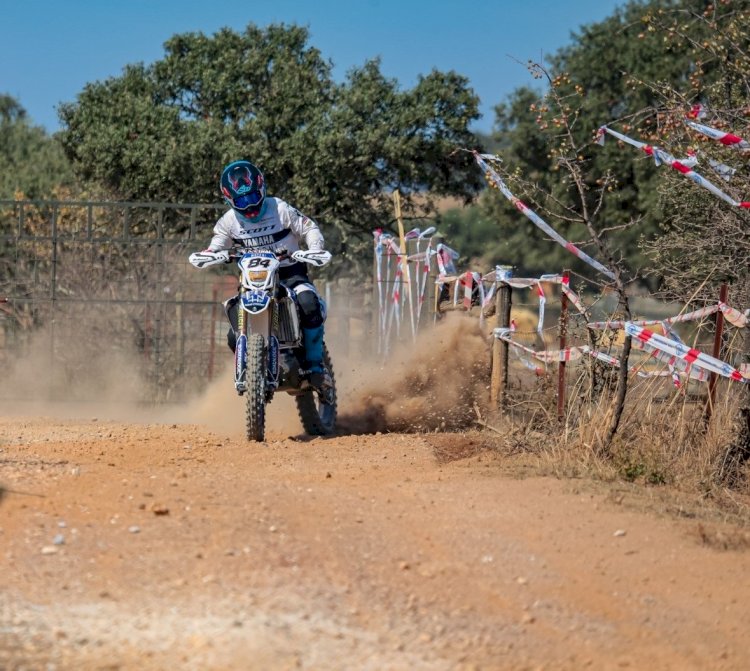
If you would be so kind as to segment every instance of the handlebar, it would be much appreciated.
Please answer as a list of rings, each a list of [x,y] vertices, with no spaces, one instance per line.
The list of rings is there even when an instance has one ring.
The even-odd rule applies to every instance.
[[[245,254],[254,252],[253,250],[245,247],[236,247],[226,251],[228,254],[228,262],[236,261],[242,258]],[[269,254],[273,254],[278,261],[282,261],[291,258],[287,249],[282,249],[278,251],[272,250],[261,250],[257,253]]]
[[[239,260],[243,256],[252,250],[245,248],[233,248],[229,250],[211,251],[207,250],[193,253],[189,256],[189,260],[192,265],[200,269],[213,265],[224,264]],[[281,261],[290,259],[318,267],[326,265],[331,259],[332,255],[328,251],[298,250],[290,254],[286,248],[273,252],[277,260]]]
[[[273,253],[278,261],[291,260],[308,264],[313,266],[320,267],[327,264],[332,258],[331,253],[325,250],[297,250],[291,253],[285,247],[269,252]],[[250,251],[246,248],[234,248],[230,254],[229,260],[237,260]]]

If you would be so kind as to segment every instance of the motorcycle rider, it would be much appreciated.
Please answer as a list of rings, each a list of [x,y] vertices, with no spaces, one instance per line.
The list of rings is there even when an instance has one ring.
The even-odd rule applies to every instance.
[[[324,251],[324,239],[317,223],[280,198],[267,196],[264,176],[260,170],[247,159],[230,162],[223,170],[220,180],[220,192],[230,208],[215,224],[211,241],[206,251],[216,252],[242,246],[254,251],[269,251],[283,255],[280,259],[279,278],[283,285],[294,292],[297,298],[305,357],[303,373],[313,387],[320,389],[331,385],[331,378],[323,363],[324,322],[326,317],[325,305],[308,276],[306,264],[290,258],[299,249],[301,240],[310,251]],[[235,296],[223,303],[230,324],[226,340],[234,353],[237,339],[237,316],[239,297]]]

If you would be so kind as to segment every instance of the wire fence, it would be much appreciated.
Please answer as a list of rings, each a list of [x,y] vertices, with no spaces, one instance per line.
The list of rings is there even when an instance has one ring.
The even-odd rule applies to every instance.
[[[231,367],[231,355],[226,345],[227,326],[221,303],[237,291],[233,267],[198,271],[186,262],[189,253],[205,246],[223,206],[163,203],[0,201],[0,363],[6,373],[0,381],[0,399],[58,398],[92,400],[104,394],[151,402],[178,401],[203,389],[207,383]],[[327,341],[335,359],[370,354],[382,364],[398,343],[419,343],[446,310],[468,310],[484,319],[489,343],[492,339],[495,276],[451,270],[456,254],[437,237],[415,228],[402,249],[391,236],[376,236],[372,281],[347,279],[315,282],[328,304]],[[587,317],[572,308],[567,315],[567,342],[560,342],[561,286],[535,280],[525,288],[516,287],[513,299],[514,332],[510,348],[511,384],[520,387],[547,385],[564,352],[577,356],[589,343],[588,319],[611,319],[615,306],[605,295],[587,307]],[[736,331],[713,351],[714,315],[695,327],[681,324],[683,338],[692,349],[721,356],[738,367],[747,347],[738,347]],[[654,303],[640,314],[669,317],[683,308]],[[607,331],[608,345],[597,344],[599,353],[615,356],[622,337]],[[649,352],[636,355],[645,362],[635,372],[654,373],[658,363]],[[565,387],[574,388],[578,365],[570,365],[565,372]],[[684,370],[666,365],[660,373],[670,373],[673,380]],[[583,352],[585,362],[594,352]]]
[[[409,339],[418,351],[423,342],[423,328],[439,321],[445,312],[457,311],[478,317],[478,329],[491,344],[490,407],[545,408],[544,421],[556,411],[558,421],[578,415],[600,398],[602,389],[615,389],[624,341],[629,336],[633,345],[628,368],[632,380],[629,401],[641,399],[647,402],[674,401],[676,391],[685,401],[705,402],[708,416],[714,410],[716,385],[734,385],[750,379],[747,361],[747,310],[732,308],[727,300],[742,299],[743,292],[731,292],[726,284],[712,301],[696,300],[687,305],[658,301],[649,296],[630,296],[632,316],[625,322],[615,292],[591,292],[584,282],[575,292],[566,273],[530,278],[513,278],[512,266],[498,266],[488,273],[457,269],[458,254],[431,228],[424,231],[416,228],[399,238],[381,230],[374,231],[373,275],[378,311],[375,328],[381,360],[388,360],[397,342]],[[475,329],[466,324],[467,340]]]
[[[544,275],[539,278],[502,278],[499,269],[483,276],[478,273],[465,273],[443,280],[467,287],[465,303],[454,299],[454,307],[476,314],[496,340],[493,350],[492,399],[504,408],[545,406],[551,411],[556,402],[558,420],[576,418],[604,387],[614,388],[625,336],[631,337],[633,345],[629,359],[630,389],[628,400],[632,411],[639,403],[672,402],[679,396],[686,402],[698,402],[706,407],[706,416],[710,417],[716,403],[717,384],[725,390],[738,390],[737,385],[750,380],[747,358],[747,336],[748,312],[735,309],[728,304],[728,286],[723,284],[715,302],[686,305],[662,303],[646,296],[629,298],[634,315],[626,322],[617,312],[617,299],[612,293],[591,297],[577,294],[571,287],[567,275]],[[481,299],[469,301],[469,286]],[[484,282],[485,287],[476,289],[477,282]]]
[[[71,201],[0,201],[0,364],[7,373],[0,387],[0,399],[58,398],[92,400],[104,393],[150,402],[177,401],[195,393],[231,363],[231,354],[226,344],[227,325],[220,302],[237,292],[234,267],[199,272],[187,263],[189,253],[207,245],[214,223],[225,208],[215,205]],[[369,292],[316,281],[322,294],[328,298],[330,341],[348,349],[352,338],[365,337],[362,315]]]

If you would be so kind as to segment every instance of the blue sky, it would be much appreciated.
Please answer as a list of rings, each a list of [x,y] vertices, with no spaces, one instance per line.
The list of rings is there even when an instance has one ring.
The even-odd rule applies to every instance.
[[[362,65],[368,59],[380,57],[383,75],[397,79],[404,89],[414,85],[418,76],[434,69],[455,71],[466,76],[481,100],[482,119],[474,126],[476,130],[490,131],[494,119],[493,108],[519,85],[534,83],[522,63],[553,52],[570,41],[571,34],[581,26],[607,17],[624,0],[458,0],[280,0],[221,2],[208,0],[36,0],[30,4],[17,0],[0,0],[0,92],[16,97],[34,122],[51,132],[60,129],[55,107],[62,102],[73,102],[86,83],[120,75],[125,64],[154,62],[163,56],[163,43],[174,34],[188,32],[212,33],[225,26],[241,31],[250,21],[260,26],[281,22],[308,26],[311,44],[333,63],[335,77],[341,81],[350,68]]]

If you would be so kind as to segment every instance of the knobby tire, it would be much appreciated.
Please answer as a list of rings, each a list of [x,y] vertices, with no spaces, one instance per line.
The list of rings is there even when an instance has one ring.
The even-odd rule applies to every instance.
[[[295,397],[298,412],[303,428],[308,435],[329,435],[333,433],[336,427],[337,409],[337,399],[334,372],[330,356],[326,346],[324,344],[324,364],[328,370],[333,384],[331,395],[331,403],[324,402],[316,391],[310,390]]]
[[[266,348],[265,341],[262,335],[257,333],[249,335],[247,349],[247,366],[246,429],[247,440],[263,441],[265,437],[266,378]]]

